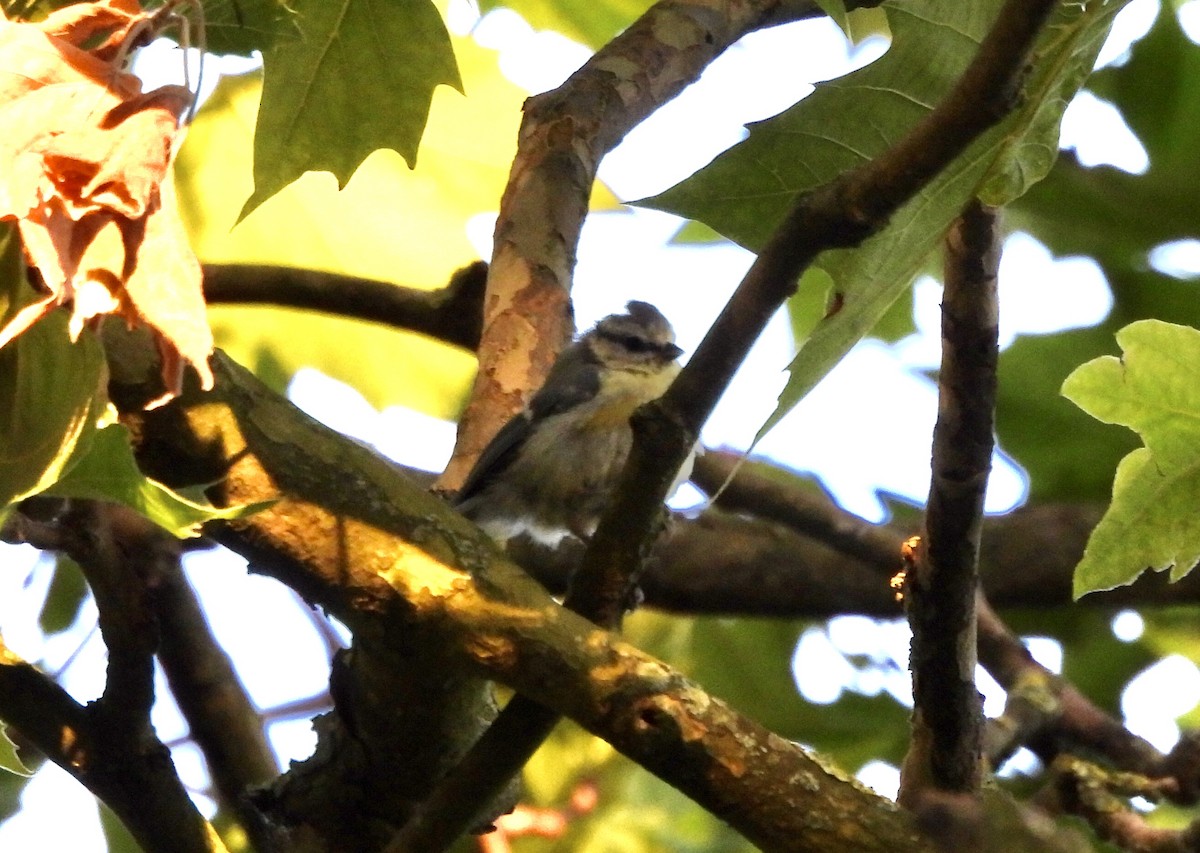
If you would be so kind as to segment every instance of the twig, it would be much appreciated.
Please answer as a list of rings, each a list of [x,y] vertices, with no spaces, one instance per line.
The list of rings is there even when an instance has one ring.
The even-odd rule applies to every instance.
[[[1020,639],[1012,634],[985,600],[981,598],[976,605],[979,656],[988,671],[1008,693],[1010,706],[1001,729],[989,732],[985,751],[995,765],[1020,743],[1026,744],[1049,765],[1063,749],[1077,749],[1104,757],[1117,768],[1153,776],[1164,766],[1165,757],[1147,741],[1133,734],[1119,721],[1097,707],[1068,682],[1047,670],[1033,658]]]
[[[977,658],[975,605],[978,587],[977,563],[985,492],[992,456],[998,351],[997,273],[999,258],[998,220],[995,211],[972,200],[947,235],[942,316],[942,354],[938,416],[933,438],[932,477],[923,537],[914,566],[905,583],[905,607],[913,633],[911,660],[914,695],[913,738],[903,769],[899,800],[911,808],[929,789],[952,793],[978,793],[982,780],[981,741],[983,708],[973,675]]]
[[[757,463],[745,464],[740,453],[706,450],[694,463],[692,481],[709,496],[716,495],[717,505],[732,512],[747,512],[759,518],[777,522],[799,533],[813,538],[843,554],[884,566],[883,573],[889,577],[899,566],[901,541],[908,536],[887,527],[870,523],[839,508],[825,492],[804,492],[794,483],[784,483],[779,477],[761,473]]]
[[[1054,761],[1053,770],[1057,777],[1056,789],[1059,801],[1066,811],[1082,816],[1105,839],[1132,853],[1197,853],[1200,849],[1200,823],[1194,822],[1182,830],[1177,830],[1151,826],[1123,798],[1134,794],[1157,800],[1164,792],[1162,782],[1128,773],[1116,773],[1079,759],[1062,756]]]

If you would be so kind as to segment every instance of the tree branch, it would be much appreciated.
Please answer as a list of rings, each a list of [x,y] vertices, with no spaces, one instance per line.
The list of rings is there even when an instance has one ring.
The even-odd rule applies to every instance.
[[[473,351],[479,343],[487,265],[481,260],[457,271],[442,289],[426,290],[316,270],[245,264],[204,264],[204,294],[208,304],[234,304],[265,303],[279,306],[320,311],[340,316],[373,322],[421,333]]]
[[[266,738],[262,717],[251,701],[231,661],[214,636],[179,561],[179,542],[138,516],[137,520],[156,534],[170,560],[164,562],[154,602],[161,634],[158,656],[172,692],[194,740],[204,756],[222,807],[235,816],[260,850],[269,850],[260,814],[250,804],[247,793],[250,787],[268,782],[280,772]]]
[[[1113,772],[1079,759],[1063,756],[1054,762],[1053,770],[1057,777],[1055,787],[1059,802],[1067,812],[1081,816],[1094,827],[1101,838],[1116,843],[1121,849],[1141,853],[1195,853],[1200,850],[1200,822],[1194,822],[1181,830],[1150,826],[1144,818],[1130,807],[1125,798],[1139,795],[1155,802],[1169,792],[1170,785],[1137,774]]]
[[[662,0],[603,48],[558,88],[527,100],[516,155],[497,219],[479,357],[480,367],[470,401],[462,417],[455,454],[438,483],[442,490],[456,490],[488,441],[540,385],[558,353],[574,333],[569,294],[579,236],[600,160],[634,128],[696,80],[714,59],[745,34],[759,28],[824,14],[812,0]],[[851,7],[879,5],[876,1],[849,3]]]
[[[883,582],[898,569],[900,545],[910,529],[872,525],[822,499],[758,473],[753,463],[741,466],[721,495],[719,505],[740,511],[753,511],[827,537],[857,554],[852,559],[787,531],[763,532],[761,521],[706,517],[676,528],[668,543],[657,548],[664,561],[653,565],[643,584],[649,603],[673,602],[689,612],[753,612],[757,614],[826,616],[838,612],[863,612],[883,617],[899,612]],[[1104,757],[1119,768],[1155,777],[1172,776],[1190,801],[1200,795],[1200,752],[1193,737],[1185,737],[1167,757],[1098,707],[1065,680],[1041,666],[983,598],[976,603],[979,660],[1009,695],[1005,715],[988,728],[983,751],[997,767],[1019,746],[1026,743],[1048,763],[1063,749],[1079,749]],[[983,584],[997,598],[1024,606],[1052,606],[1070,603],[1070,576],[1101,510],[1053,506],[1027,508],[984,522],[981,552]],[[693,478],[708,491],[727,481],[740,459],[736,454],[717,451],[700,456]],[[1171,591],[1161,573],[1138,580],[1148,599]],[[762,588],[752,607],[736,597],[738,588]],[[1113,593],[1125,604],[1133,591],[1116,590],[1086,599],[1098,604]],[[757,609],[758,598],[774,601],[777,609]],[[678,590],[692,580],[698,591],[681,596]],[[703,567],[713,570],[711,576],[691,577]],[[1014,586],[1014,579],[1027,578],[1028,587]],[[738,556],[722,561],[723,548]],[[725,600],[724,610],[704,607]],[[1039,571],[1026,571],[1039,560],[1044,564]],[[829,582],[829,578],[845,578],[845,585]],[[703,531],[710,523],[717,528],[711,535]],[[817,604],[806,610],[810,594]]]
[[[888,151],[798,199],[775,231],[686,366],[663,398],[643,408],[641,418],[635,418],[633,447],[617,493],[601,521],[580,570],[579,583],[610,601],[626,602],[631,572],[651,546],[653,524],[671,482],[691,449],[697,433],[749,349],[775,311],[795,289],[797,279],[819,253],[829,248],[854,246],[885,225],[895,211],[1013,106],[1022,69],[1039,29],[1053,7],[1053,0],[1008,0],[966,71],[943,101]]]
[[[309,787],[306,805],[352,795],[342,808],[367,809],[366,815],[340,815],[352,828],[366,820],[400,824],[407,816],[394,788],[427,789],[466,748],[446,739],[473,740],[483,719],[463,720],[462,695],[440,693],[447,683],[470,684],[469,675],[493,677],[582,724],[710,809],[767,850],[928,850],[911,829],[911,820],[871,793],[828,773],[802,750],[765,732],[657,661],[621,643],[557,605],[524,571],[499,556],[483,534],[443,503],[404,479],[395,468],[309,419],[220,355],[213,359],[216,387],[154,411],[126,414],[140,437],[139,460],[160,478],[179,471],[225,476],[209,494],[219,505],[278,497],[273,507],[246,519],[213,525],[218,538],[249,558],[254,568],[284,581],[349,625],[377,673],[351,670],[349,682],[334,686],[339,740],[323,736],[321,750],[353,753],[358,775],[337,764],[306,777],[284,775]],[[848,818],[835,826],[810,820],[808,815],[831,808]],[[313,815],[287,811],[288,821],[320,832]],[[325,849],[345,849],[357,836],[327,839]],[[370,717],[375,711],[388,715],[386,731]],[[330,488],[331,483],[354,483],[354,489]],[[341,713],[347,692],[349,717]]]
[[[195,808],[176,773],[168,751],[155,735],[148,718],[153,700],[153,653],[158,635],[148,599],[159,557],[154,542],[141,537],[138,527],[126,527],[124,514],[92,501],[71,501],[63,517],[56,521],[58,544],[80,565],[92,589],[109,658],[104,695],[84,708],[39,672],[0,645],[0,715],[113,810],[143,849],[203,853],[226,850],[217,835]]]
[[[938,417],[933,436],[932,477],[922,540],[904,586],[906,612],[912,629],[911,664],[914,697],[913,738],[902,769],[900,801],[911,808],[927,790],[978,794],[981,785],[982,702],[975,684],[977,565],[984,500],[993,449],[999,311],[996,280],[1000,253],[997,212],[972,200],[946,238]]]

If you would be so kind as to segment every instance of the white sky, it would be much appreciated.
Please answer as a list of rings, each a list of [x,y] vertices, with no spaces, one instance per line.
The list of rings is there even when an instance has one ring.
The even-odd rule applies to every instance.
[[[884,517],[879,491],[920,503],[929,485],[929,446],[936,408],[935,384],[912,370],[937,364],[939,287],[923,280],[914,291],[917,334],[894,346],[865,341],[763,442],[758,451],[819,476],[846,508],[874,521]],[[699,82],[629,135],[601,166],[601,178],[622,198],[640,198],[667,188],[743,137],[743,123],[773,115],[810,91],[812,84],[876,57],[883,45],[869,42],[849,54],[831,22],[817,20],[756,33],[727,52]],[[692,351],[753,258],[734,246],[683,247],[668,244],[680,221],[655,211],[594,215],[584,228],[576,277],[576,313],[581,329],[635,297],[656,303],[672,320],[684,350]],[[243,561],[227,555],[197,554],[186,559],[217,632],[261,708],[320,691],[327,681],[327,651],[289,593],[272,581],[247,575]],[[1056,259],[1030,237],[1016,234],[1007,244],[1001,271],[1002,339],[1098,323],[1112,300],[1100,269],[1088,259]],[[845,616],[804,634],[794,663],[799,688],[810,701],[831,702],[845,690],[888,692],[908,702],[907,626]],[[301,371],[290,390],[296,403],[336,428],[379,446],[405,463],[440,469],[453,445],[453,425],[403,410],[374,411],[354,390],[312,371]],[[81,852],[104,850],[90,795],[50,764],[25,790],[19,815],[0,826],[0,850],[69,849]],[[28,548],[5,547],[6,571],[0,575],[0,631],[14,651],[55,671],[75,651],[96,617],[86,610],[77,630],[44,641],[36,627],[36,609],[52,573]],[[771,410],[792,350],[788,325],[781,316],[768,329],[703,433],[706,443],[745,447]],[[474,28],[480,42],[500,49],[504,72],[533,92],[554,86],[587,57],[587,51],[555,34],[534,33],[514,14],[498,10]],[[1200,671],[1180,657],[1153,666],[1130,686],[1123,707],[1138,731],[1163,747],[1179,736],[1173,719],[1200,700]],[[1136,173],[1146,169],[1146,154],[1111,106],[1085,93],[1072,104],[1064,120],[1063,140],[1086,164],[1109,163]],[[93,635],[64,674],[63,683],[82,702],[99,695],[103,677],[103,646]],[[1129,42],[1144,33],[1157,11],[1157,0],[1135,0],[1121,15],[1102,62],[1119,62]],[[1024,477],[1013,463],[998,453],[988,495],[988,511],[1005,511],[1024,499]],[[314,741],[306,720],[275,726],[270,736],[282,759],[306,757]],[[1154,265],[1188,276],[1200,271],[1200,240],[1158,254]],[[865,781],[892,796],[898,777],[895,768],[875,761],[861,772]],[[161,736],[170,740],[186,730],[174,708],[166,701],[154,714]],[[194,750],[175,753],[188,784],[203,784],[203,766]],[[1033,652],[1052,669],[1061,668],[1061,648],[1051,640],[1031,638]],[[492,216],[471,222],[470,235],[482,257],[489,257]],[[1119,636],[1133,641],[1142,631],[1137,614],[1125,613],[1113,620]],[[1193,39],[1200,35],[1200,2],[1192,2],[1180,14]],[[451,26],[459,31],[472,25],[465,2],[455,0]],[[846,654],[868,654],[877,662],[866,669],[852,667]],[[980,678],[993,714],[999,689]],[[1178,703],[1159,702],[1165,685],[1174,688]],[[1054,282],[1056,311],[1048,311],[1047,283]],[[179,67],[173,48],[164,64]]]

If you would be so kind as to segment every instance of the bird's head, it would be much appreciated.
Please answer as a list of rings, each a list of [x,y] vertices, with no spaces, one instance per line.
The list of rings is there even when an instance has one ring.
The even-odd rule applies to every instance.
[[[674,362],[683,350],[675,344],[673,329],[669,322],[652,304],[632,300],[626,307],[626,313],[607,316],[583,337],[584,342],[600,364],[609,369],[641,373],[656,373]]]

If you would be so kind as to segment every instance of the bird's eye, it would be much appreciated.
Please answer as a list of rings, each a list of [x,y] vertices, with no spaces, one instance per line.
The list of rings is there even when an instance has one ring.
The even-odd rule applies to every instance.
[[[629,351],[635,353],[643,353],[651,351],[655,347],[652,343],[644,338],[632,335],[622,336],[620,340],[621,344]]]

